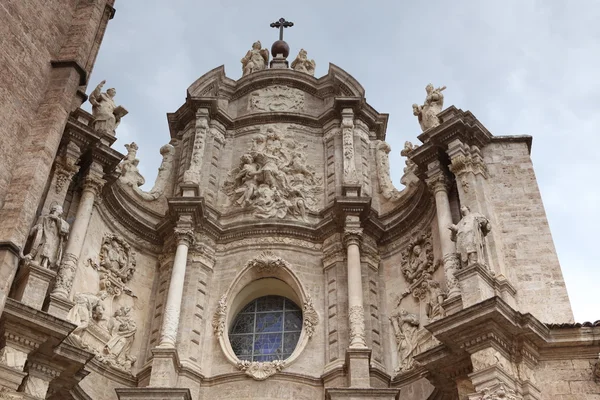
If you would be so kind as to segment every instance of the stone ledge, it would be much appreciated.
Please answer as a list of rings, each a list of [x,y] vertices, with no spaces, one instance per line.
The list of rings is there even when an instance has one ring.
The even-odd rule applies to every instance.
[[[149,400],[153,399],[158,400],[192,400],[190,390],[186,388],[152,388],[148,387],[146,388],[119,388],[115,389],[119,400]]]
[[[386,389],[364,388],[329,388],[325,390],[325,396],[326,400],[364,400],[379,399],[394,400],[398,398],[401,389]]]

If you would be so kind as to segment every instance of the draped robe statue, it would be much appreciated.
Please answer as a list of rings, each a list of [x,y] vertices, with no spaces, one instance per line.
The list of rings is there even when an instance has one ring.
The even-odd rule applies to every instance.
[[[69,224],[61,218],[63,211],[62,207],[58,205],[52,205],[49,214],[45,216],[41,216],[30,232],[30,235],[33,239],[30,252],[23,257],[27,262],[36,264],[44,268],[53,268],[61,262],[63,246],[67,239],[69,231]]]
[[[483,215],[479,213],[472,213],[467,205],[461,208],[462,218],[458,224],[448,226],[452,233],[451,239],[456,242],[456,250],[459,255],[462,269],[463,268],[476,263],[484,264],[484,248],[485,244],[484,239],[487,234],[491,231],[491,225],[488,219]]]

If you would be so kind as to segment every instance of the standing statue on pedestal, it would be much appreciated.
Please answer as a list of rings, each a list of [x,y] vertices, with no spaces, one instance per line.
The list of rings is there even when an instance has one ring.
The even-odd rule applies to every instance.
[[[297,71],[309,74],[309,75],[314,76],[315,72],[316,64],[314,60],[308,60],[307,56],[307,52],[303,49],[301,49],[298,55],[291,65],[291,68]]]
[[[437,115],[442,111],[444,98],[442,91],[446,89],[445,86],[435,89],[432,84],[428,84],[426,88],[427,95],[424,104],[421,106],[413,103],[413,114],[418,117],[419,123],[423,132],[439,125],[440,121]]]
[[[461,209],[462,218],[459,223],[448,227],[452,231],[451,239],[456,242],[456,249],[460,259],[461,269],[477,263],[484,264],[484,238],[491,230],[491,225],[489,220],[483,215],[479,213],[472,213],[468,206],[462,206]]]
[[[25,255],[23,259],[28,263],[37,265],[46,268],[53,268],[60,263],[62,256],[64,242],[66,242],[69,231],[69,225],[65,220],[61,218],[63,211],[61,205],[53,204],[48,215],[40,217],[31,230],[29,235],[33,237],[31,248],[29,254]]]
[[[269,57],[269,53],[267,49],[263,49],[260,40],[252,44],[252,49],[247,52],[246,56],[241,59],[243,74],[242,76],[245,76],[253,72],[254,72],[266,69]]]
[[[121,118],[129,112],[124,107],[115,105],[114,98],[116,95],[116,91],[113,87],[104,92],[100,92],[106,82],[104,79],[94,90],[89,96],[89,100],[93,107],[92,112],[94,118],[93,127],[97,132],[110,135],[115,137],[115,131],[120,122]]]

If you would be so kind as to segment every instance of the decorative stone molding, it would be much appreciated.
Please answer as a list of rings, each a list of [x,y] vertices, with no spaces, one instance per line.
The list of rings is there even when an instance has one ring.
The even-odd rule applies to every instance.
[[[343,183],[348,184],[356,184],[358,181],[358,176],[356,168],[354,145],[354,114],[352,109],[348,108],[342,110],[342,118],[341,125],[343,144],[343,156],[344,154],[343,163]]]
[[[248,107],[249,111],[279,112],[300,111],[304,110],[305,100],[304,92],[298,89],[282,85],[273,85],[256,91],[250,94],[249,98]]]
[[[431,177],[426,179],[426,183],[427,185],[434,195],[439,191],[448,192],[450,185],[450,181],[442,172]]]
[[[247,265],[251,268],[256,268],[259,273],[272,274],[275,270],[284,266],[290,266],[285,260],[269,251],[265,251],[258,256],[254,259],[250,260]]]
[[[446,281],[446,284],[448,291],[447,297],[450,298],[460,295],[460,286],[458,280],[455,275],[460,269],[460,260],[458,255],[454,253],[444,255],[443,262]]]
[[[225,328],[227,312],[227,295],[225,294],[221,296],[221,297],[218,303],[217,308],[214,315],[213,314],[212,325],[214,334],[218,337],[222,336]]]
[[[350,331],[350,347],[365,347],[366,345],[365,335],[364,316],[364,311],[363,306],[355,305],[357,306],[350,307],[348,314],[349,319]]]
[[[592,370],[594,379],[596,382],[600,382],[600,354],[598,354],[598,358],[596,362],[593,366]]]
[[[470,395],[468,400],[523,400],[523,397],[519,395],[513,390],[508,388],[503,384],[500,384],[491,388],[485,388],[479,393],[475,395]]]
[[[106,279],[111,281],[110,286],[116,285],[122,289],[123,285],[131,280],[136,270],[136,253],[126,241],[121,236],[107,232],[104,236],[102,245],[99,254],[99,264],[92,259],[88,259],[88,263],[100,274],[101,280]]]
[[[62,261],[58,270],[54,287],[54,292],[59,293],[61,296],[66,298],[71,291],[76,272],[77,266],[78,257],[71,253],[66,253],[63,257]]]
[[[256,380],[260,381],[264,380],[278,372],[280,372],[285,366],[285,362],[281,360],[276,360],[268,362],[260,362],[243,360],[238,362],[237,366],[240,370],[244,372],[249,376]]]
[[[378,141],[376,148],[376,154],[375,152],[376,160],[377,173],[379,184],[379,191],[386,200],[397,200],[401,193],[395,188],[391,180],[390,175],[389,154],[392,148],[384,141]]]
[[[0,391],[0,400],[20,400],[24,399],[23,394],[10,391],[8,388],[1,388]]]
[[[216,245],[216,251],[226,251],[238,248],[246,248],[250,246],[273,245],[278,245],[298,247],[310,250],[318,251],[322,249],[322,245],[321,244],[284,236],[273,236],[269,237],[243,238],[227,243],[220,243]]]
[[[308,337],[310,338],[314,335],[315,329],[318,324],[318,315],[313,305],[312,299],[309,295],[304,302],[303,309],[303,320],[304,328]]]
[[[476,175],[480,175],[487,179],[488,175],[488,171],[487,166],[484,161],[480,148],[474,145],[470,147],[462,142],[454,141],[449,146],[448,153],[451,159],[450,171],[454,173],[457,177],[461,177],[469,173],[472,173]]]
[[[95,197],[99,196],[106,181],[100,177],[92,174],[88,174],[84,180],[83,187],[83,191],[89,191],[93,193]]]
[[[68,186],[71,181],[72,177],[79,171],[80,167],[76,165],[77,159],[70,157],[66,156],[62,156],[57,159],[55,169],[56,182],[55,183],[55,192],[58,194],[62,192],[64,188]]]
[[[200,108],[196,114],[196,121],[194,138],[190,165],[187,171],[185,171],[183,179],[184,183],[189,184],[200,184],[200,174],[203,163],[203,159],[207,137],[208,137],[209,127],[208,110]]]
[[[342,240],[346,247],[353,244],[360,246],[363,238],[363,228],[348,227],[344,229]]]

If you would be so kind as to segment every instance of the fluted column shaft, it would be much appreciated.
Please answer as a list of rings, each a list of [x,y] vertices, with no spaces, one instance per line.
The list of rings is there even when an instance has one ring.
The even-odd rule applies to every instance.
[[[192,229],[186,228],[176,228],[175,232],[177,239],[177,247],[175,255],[167,297],[161,331],[160,341],[158,347],[165,348],[174,348],[176,343],[179,322],[181,309],[189,246],[193,243],[194,233]]]
[[[94,162],[88,171],[84,183],[82,193],[77,210],[75,220],[71,229],[62,261],[58,270],[55,286],[52,294],[61,298],[68,299],[71,291],[76,272],[78,260],[82,250],[86,234],[93,211],[94,202],[96,197],[100,192],[105,182],[102,178],[102,167]]]
[[[344,234],[344,240],[347,250],[348,299],[348,307],[350,335],[350,348],[366,348],[363,297],[362,277],[360,255],[360,244],[362,237],[362,228],[346,228]]]

